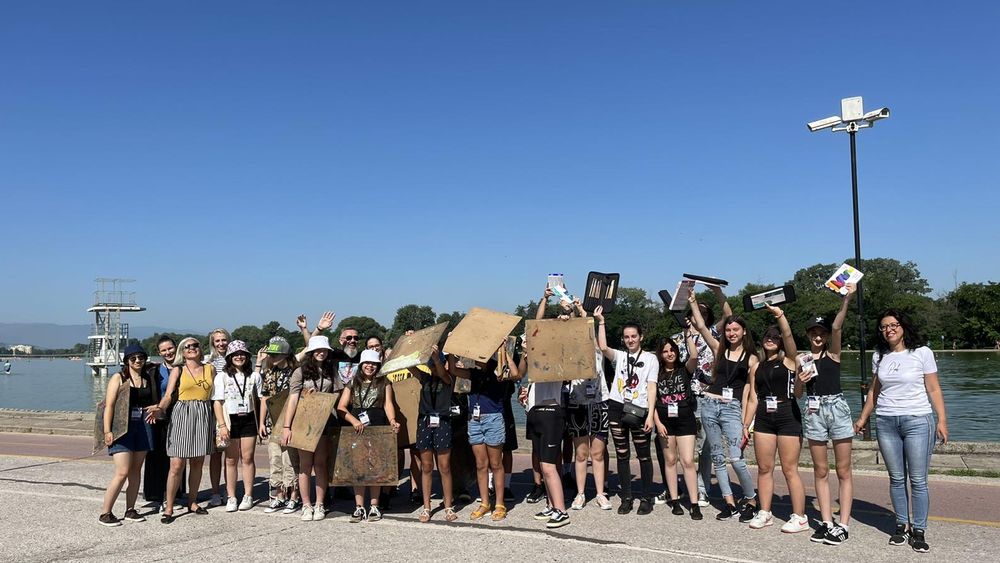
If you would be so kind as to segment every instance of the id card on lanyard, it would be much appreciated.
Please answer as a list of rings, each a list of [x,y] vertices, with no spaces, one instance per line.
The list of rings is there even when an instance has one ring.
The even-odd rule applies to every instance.
[[[771,413],[776,412],[778,405],[778,400],[777,396],[765,396],[765,402],[766,412]]]
[[[679,406],[677,402],[667,403],[667,413],[668,417],[675,418],[673,417],[678,417],[679,413]]]
[[[820,404],[820,400],[819,396],[812,395],[807,398],[807,409],[809,413],[815,413],[819,411]]]

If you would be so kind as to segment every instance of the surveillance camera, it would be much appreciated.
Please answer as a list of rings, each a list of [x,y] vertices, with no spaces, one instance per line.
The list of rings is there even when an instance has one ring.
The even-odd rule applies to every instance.
[[[889,108],[883,108],[864,114],[863,118],[865,121],[872,122],[889,117],[890,113]]]
[[[814,132],[831,127],[832,127],[841,123],[841,118],[838,116],[831,116],[823,119],[808,123],[807,126],[810,132]]]

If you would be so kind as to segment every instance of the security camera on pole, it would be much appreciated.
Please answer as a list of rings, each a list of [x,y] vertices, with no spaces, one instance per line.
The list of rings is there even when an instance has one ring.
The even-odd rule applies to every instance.
[[[858,130],[873,127],[877,121],[889,117],[890,110],[884,107],[868,113],[864,113],[862,96],[841,99],[842,112],[840,116],[833,116],[808,123],[807,126],[810,132],[815,132],[830,128],[833,132],[847,131],[850,139],[855,255],[855,269],[864,270],[861,261],[857,176],[856,143],[856,134]],[[863,298],[862,283],[858,282],[857,295],[859,326],[861,380],[862,402],[866,401],[868,390],[865,341]],[[863,439],[870,440],[870,431],[866,426]]]

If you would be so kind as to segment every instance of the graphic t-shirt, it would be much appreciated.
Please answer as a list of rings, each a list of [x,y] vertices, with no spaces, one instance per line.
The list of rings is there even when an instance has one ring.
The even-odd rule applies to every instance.
[[[215,375],[212,401],[223,401],[227,414],[243,414],[255,412],[253,397],[255,390],[259,398],[263,397],[260,373],[253,372],[249,377],[238,371],[233,376],[223,371]]]
[[[660,374],[657,381],[657,405],[665,405],[673,403],[678,403],[680,407],[685,407],[689,405],[688,399],[690,394],[690,389],[691,377],[686,368],[682,365],[673,370],[673,372],[665,373]]]
[[[614,358],[615,374],[610,391],[609,399],[619,403],[630,402],[641,408],[648,408],[647,383],[656,383],[659,364],[654,354],[641,350],[636,356],[620,350],[614,350]]]
[[[876,403],[876,411],[878,415],[893,416],[930,414],[932,410],[923,380],[926,374],[938,373],[936,363],[932,350],[925,346],[912,350],[906,350],[899,352],[891,352],[881,357],[877,351],[873,355],[873,372],[878,378],[881,388]]]

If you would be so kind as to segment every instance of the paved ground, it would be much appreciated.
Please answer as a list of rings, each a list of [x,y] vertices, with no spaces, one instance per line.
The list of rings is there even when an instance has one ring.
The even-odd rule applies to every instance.
[[[325,560],[353,557],[371,561],[505,559],[557,560],[607,558],[642,560],[715,561],[831,560],[912,560],[921,558],[907,547],[888,547],[886,531],[892,526],[886,480],[883,474],[863,472],[856,476],[855,520],[849,541],[838,548],[810,543],[806,534],[784,535],[775,527],[756,532],[734,521],[717,522],[714,508],[705,509],[705,521],[695,523],[686,516],[675,516],[659,505],[650,516],[621,516],[589,506],[572,514],[571,524],[553,533],[531,518],[538,505],[515,504],[506,523],[471,524],[468,519],[469,507],[461,509],[459,522],[447,525],[438,513],[430,524],[417,523],[415,509],[399,498],[381,523],[351,525],[347,520],[348,503],[340,501],[326,522],[303,523],[295,516],[266,515],[259,506],[248,512],[228,514],[218,507],[205,516],[183,514],[170,526],[161,525],[152,513],[148,521],[107,529],[95,521],[111,468],[106,455],[90,456],[89,439],[78,437],[0,434],[0,558],[18,561],[176,559],[189,555],[212,560],[272,560],[294,556]],[[1000,545],[1000,482],[991,479],[934,477],[932,484],[932,521],[928,534],[934,558],[955,561],[992,560]],[[515,458],[515,491],[523,492],[528,479],[526,455]],[[779,521],[788,516],[787,497],[781,497],[774,508]],[[811,497],[811,472],[802,472]],[[777,477],[778,494],[784,494],[782,478]],[[118,516],[123,510],[123,496],[116,507]],[[266,495],[262,485],[255,490],[258,497]]]

